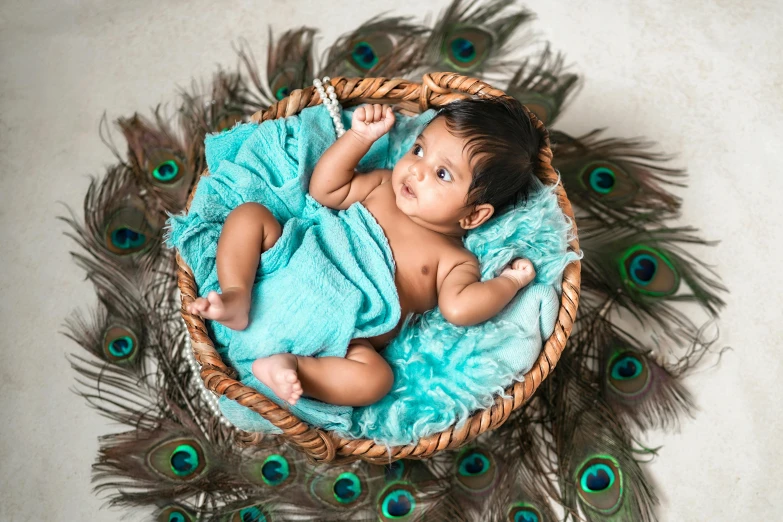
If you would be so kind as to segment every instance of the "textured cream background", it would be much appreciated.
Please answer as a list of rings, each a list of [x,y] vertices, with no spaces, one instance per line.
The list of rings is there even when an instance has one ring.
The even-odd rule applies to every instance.
[[[779,520],[783,501],[778,484],[783,480],[780,415],[782,343],[780,274],[782,177],[783,79],[781,2],[673,0],[642,2],[529,1],[538,18],[532,27],[566,55],[586,84],[557,127],[575,133],[608,126],[612,136],[646,136],[660,143],[660,150],[678,155],[677,165],[687,167],[691,175],[681,222],[702,228],[704,237],[722,241],[703,257],[716,266],[732,292],[721,318],[722,344],[734,347],[719,366],[688,379],[701,410],[675,434],[650,434],[645,441],[652,446],[664,445],[650,469],[661,497],[661,521]],[[178,86],[187,86],[192,77],[208,79],[218,65],[234,66],[233,43],[244,36],[263,57],[268,25],[280,30],[305,24],[321,28],[320,49],[367,18],[393,7],[398,14],[413,14],[423,2],[413,0],[344,2],[248,1],[234,2],[194,1],[4,0],[0,1],[0,349],[0,520],[118,521],[125,512],[101,509],[102,501],[90,492],[90,466],[96,453],[98,436],[114,430],[69,390],[74,376],[62,354],[74,348],[58,331],[71,309],[94,304],[93,291],[68,256],[73,243],[62,235],[66,227],[54,218],[66,211],[59,201],[79,210],[91,174],[98,176],[113,157],[98,137],[98,123],[105,110],[110,120],[172,100]],[[447,1],[432,2],[421,15],[437,12]]]

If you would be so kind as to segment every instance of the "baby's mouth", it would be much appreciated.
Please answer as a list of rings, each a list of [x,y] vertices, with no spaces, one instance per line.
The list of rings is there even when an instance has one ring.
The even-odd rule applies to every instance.
[[[412,199],[416,198],[416,195],[407,183],[403,183],[402,185],[401,192],[403,196],[407,198]]]

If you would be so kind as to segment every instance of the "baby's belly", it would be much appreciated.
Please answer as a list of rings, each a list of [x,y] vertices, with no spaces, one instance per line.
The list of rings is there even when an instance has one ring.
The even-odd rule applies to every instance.
[[[400,301],[401,317],[396,327],[390,332],[368,339],[371,344],[377,349],[385,347],[399,333],[404,322],[410,314],[421,314],[436,307],[437,301],[436,281],[433,273],[431,277],[414,278],[406,271],[400,275],[399,271],[395,279],[397,290]],[[424,270],[422,276],[430,276],[430,271]]]

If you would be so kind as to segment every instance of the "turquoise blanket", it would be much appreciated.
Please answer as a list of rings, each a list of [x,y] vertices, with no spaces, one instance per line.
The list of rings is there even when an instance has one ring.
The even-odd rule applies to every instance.
[[[526,206],[500,216],[466,237],[465,244],[481,260],[483,277],[491,277],[513,257],[524,255],[532,260],[538,272],[535,284],[530,285],[496,318],[476,327],[462,328],[448,324],[436,309],[410,322],[383,353],[396,373],[393,392],[374,406],[353,409],[324,404],[313,400],[300,400],[292,411],[304,421],[349,436],[370,438],[389,444],[406,443],[464,420],[472,410],[490,405],[494,395],[531,367],[545,339],[551,334],[558,309],[558,292],[562,269],[577,256],[566,251],[568,226],[550,190],[539,186]],[[323,105],[303,110],[299,115],[258,124],[243,124],[227,132],[208,136],[205,145],[210,176],[201,179],[188,214],[170,217],[167,243],[176,248],[193,271],[201,295],[219,289],[215,265],[217,239],[228,212],[247,201],[262,202],[283,225],[285,234],[302,239],[313,224],[330,226],[341,234],[320,234],[318,249],[325,258],[334,257],[335,241],[348,241],[358,233],[378,250],[375,263],[388,257],[387,280],[355,258],[362,272],[371,270],[378,292],[373,296],[369,286],[357,285],[359,301],[372,304],[380,310],[367,324],[377,327],[374,332],[393,327],[394,310],[388,304],[398,298],[393,285],[393,266],[385,239],[376,236],[380,229],[360,204],[340,213],[323,207],[307,194],[308,179],[319,157],[335,139],[331,120]],[[238,371],[241,381],[271,398],[276,399],[249,371],[250,363],[261,354],[249,348],[262,344],[253,328],[237,333],[215,322],[206,322],[220,355]],[[392,167],[433,115],[432,111],[414,118],[400,117],[391,132],[376,142],[359,165],[359,171]],[[302,324],[315,320],[310,313],[276,315],[275,337],[290,339],[284,349],[294,350],[299,345],[314,346]],[[219,400],[222,413],[236,426],[247,431],[278,431],[258,414],[223,397]],[[267,313],[264,303],[279,297],[256,295],[267,290],[254,289],[251,325],[258,323],[257,314]],[[339,341],[315,351],[311,355],[345,354],[347,344],[342,333]],[[291,250],[273,248],[264,256],[279,256],[279,262],[293,258],[302,244],[297,240]],[[340,318],[341,332],[356,331],[366,322],[361,318]],[[300,265],[285,273],[293,285],[305,269]],[[267,260],[263,257],[257,280],[262,281]],[[346,128],[350,127],[350,112],[342,114]],[[336,267],[330,260],[323,270]],[[288,317],[288,326],[279,322]]]

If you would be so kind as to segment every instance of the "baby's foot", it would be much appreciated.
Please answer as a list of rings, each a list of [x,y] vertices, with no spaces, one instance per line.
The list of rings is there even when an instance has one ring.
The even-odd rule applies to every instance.
[[[254,376],[270,388],[281,399],[294,406],[302,394],[302,387],[297,374],[297,360],[295,355],[291,354],[277,354],[269,357],[257,359],[252,366],[252,372]]]
[[[220,294],[214,291],[209,292],[206,298],[198,298],[192,303],[187,306],[187,311],[194,315],[198,315],[206,319],[214,320],[233,330],[242,330],[247,328],[250,305],[250,295],[249,291],[237,288],[227,288]]]
[[[520,289],[528,285],[535,277],[536,273],[531,261],[525,258],[517,258],[507,267],[501,272],[500,276],[508,278],[517,283],[519,289]]]

